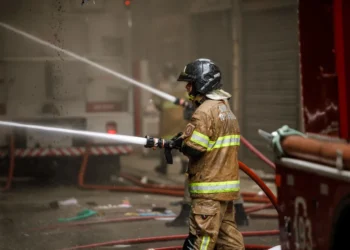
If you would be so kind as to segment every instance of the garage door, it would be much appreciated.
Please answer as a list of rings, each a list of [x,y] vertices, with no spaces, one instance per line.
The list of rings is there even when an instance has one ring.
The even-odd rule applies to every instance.
[[[287,8],[270,10],[255,12],[248,12],[243,14],[243,82],[244,92],[242,98],[243,124],[241,125],[245,136],[248,140],[272,160],[272,152],[267,148],[266,143],[258,134],[258,129],[262,129],[270,132],[275,130],[285,124],[298,129],[299,119],[299,77],[297,19],[297,13],[296,8]],[[242,148],[242,154],[244,161],[253,168],[260,168],[265,165],[247,150]],[[269,167],[262,167],[265,171]]]

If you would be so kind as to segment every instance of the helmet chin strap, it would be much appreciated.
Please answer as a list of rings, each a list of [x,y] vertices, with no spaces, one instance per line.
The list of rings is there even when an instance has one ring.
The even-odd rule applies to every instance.
[[[188,93],[189,100],[192,101],[198,108],[207,98],[201,94],[196,90],[195,91],[194,87],[190,93]]]
[[[192,102],[198,107],[207,99],[206,97],[200,94],[198,94],[193,98]]]

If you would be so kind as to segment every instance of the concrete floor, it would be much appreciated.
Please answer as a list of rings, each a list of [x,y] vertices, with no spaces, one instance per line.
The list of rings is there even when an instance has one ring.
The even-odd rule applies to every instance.
[[[73,227],[63,227],[55,229],[45,229],[37,230],[36,228],[59,224],[63,225],[68,222],[58,222],[58,218],[72,217],[85,208],[91,208],[90,201],[102,206],[109,205],[118,205],[126,198],[133,207],[127,208],[97,209],[98,215],[84,220],[84,222],[112,218],[130,217],[133,213],[137,213],[140,208],[146,210],[155,207],[165,207],[177,214],[180,208],[169,204],[173,201],[180,200],[181,198],[159,195],[125,192],[115,192],[95,190],[83,190],[73,186],[45,186],[26,182],[24,183],[15,183],[14,187],[10,192],[2,193],[0,197],[0,249],[7,250],[57,250],[80,245],[124,239],[183,234],[187,234],[188,230],[186,227],[180,228],[169,228],[164,225],[165,221],[157,220],[96,224],[87,226]],[[157,180],[165,184],[182,184],[184,176],[178,174],[181,166],[175,161],[174,165],[169,167],[168,177],[161,177],[152,171],[158,160],[154,158],[144,158],[138,155],[122,157],[123,172],[146,176],[150,180]],[[250,226],[240,228],[241,231],[262,230],[269,230],[278,229],[277,219],[250,219]],[[128,246],[126,244],[125,249],[141,250],[154,247],[182,245],[183,239],[178,241],[158,242]],[[278,245],[278,236],[263,237],[245,238],[245,242],[249,244]],[[50,202],[56,200],[65,200],[73,197],[78,201],[78,205],[64,206],[54,209],[49,206]],[[259,192],[259,188],[242,174],[242,191]],[[276,213],[272,208],[261,212]],[[112,249],[112,247],[101,247],[96,249]],[[274,191],[274,184],[268,184]],[[255,205],[247,202],[246,206]]]

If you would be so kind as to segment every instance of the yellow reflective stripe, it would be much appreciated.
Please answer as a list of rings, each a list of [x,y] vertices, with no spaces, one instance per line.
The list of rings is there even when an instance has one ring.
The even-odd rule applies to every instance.
[[[192,134],[190,141],[194,142],[199,145],[205,148],[209,151],[214,149],[232,146],[236,146],[240,145],[240,135],[229,135],[220,137],[215,141],[210,141],[208,136],[202,134],[195,130]]]
[[[240,145],[240,135],[230,135],[226,136],[220,137],[214,142],[215,141],[209,141],[209,143],[208,150],[212,150],[216,148],[221,148],[231,146],[236,146]]]
[[[210,237],[208,236],[203,236],[202,241],[200,248],[200,250],[207,250],[209,245],[210,239]]]
[[[199,145],[203,146],[204,148],[208,148],[209,144],[209,137],[205,135],[200,133],[197,131],[193,131],[190,141],[197,143]]]
[[[215,193],[232,192],[236,192],[240,190],[240,182],[238,179],[237,181],[233,181],[215,182],[201,182],[193,183],[189,184],[189,189],[190,193],[195,194]]]

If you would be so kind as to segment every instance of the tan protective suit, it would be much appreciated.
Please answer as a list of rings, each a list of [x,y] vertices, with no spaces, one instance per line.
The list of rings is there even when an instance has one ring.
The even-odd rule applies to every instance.
[[[206,250],[221,249],[240,250],[244,249],[244,245],[242,235],[238,230],[235,222],[233,201],[239,198],[239,179],[238,152],[240,137],[240,132],[237,119],[231,111],[227,102],[222,100],[205,100],[197,109],[194,113],[190,122],[186,127],[184,133],[184,144],[188,147],[205,153],[198,159],[190,158],[188,170],[189,189],[192,200],[192,209],[189,222],[190,226],[190,235],[185,241],[183,249]]]

